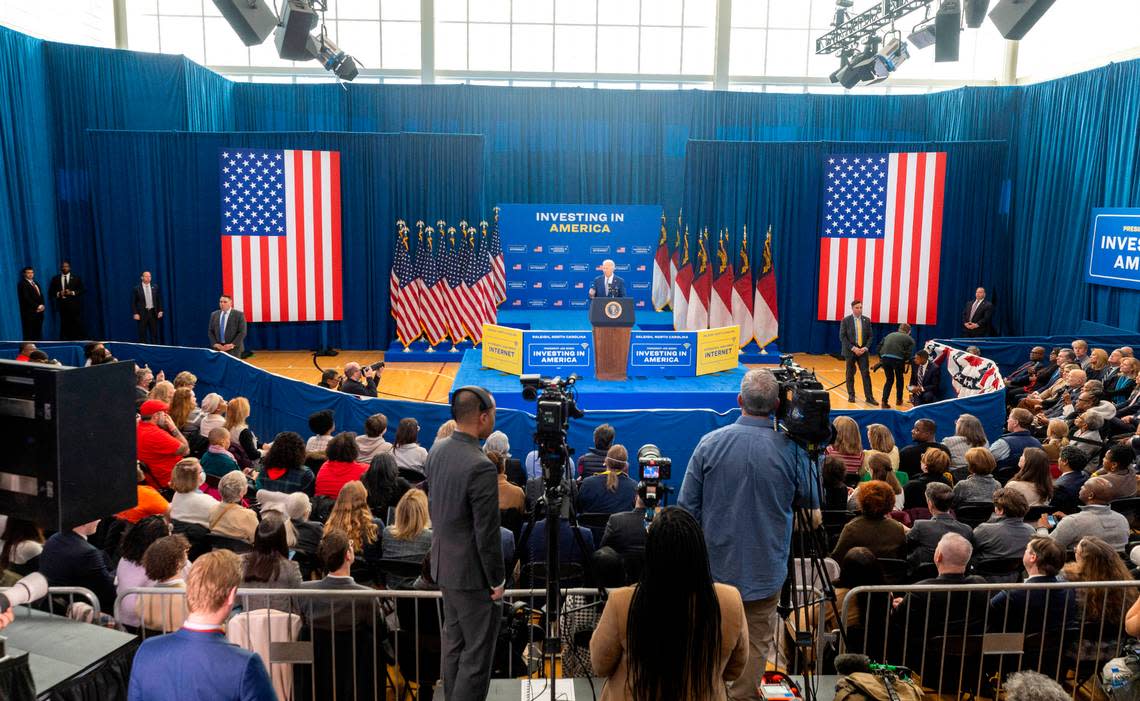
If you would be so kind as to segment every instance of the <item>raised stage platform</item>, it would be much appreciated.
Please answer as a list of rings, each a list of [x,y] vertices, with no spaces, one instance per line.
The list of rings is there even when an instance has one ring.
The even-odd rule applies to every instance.
[[[499,310],[498,323],[503,326],[525,330],[591,330],[586,310],[508,310]],[[442,343],[432,350],[426,342],[421,340],[412,343],[407,349],[398,341],[393,341],[387,350],[386,360],[397,362],[454,362],[462,352],[473,348],[469,340],[456,345],[453,352],[451,343]],[[652,312],[639,311],[634,329],[648,331],[673,331],[672,311]],[[771,344],[763,351],[753,342],[741,350],[740,362],[746,364],[779,364],[779,351],[776,344]]]
[[[739,365],[733,370],[703,376],[670,378],[660,377],[631,377],[624,381],[603,381],[592,378],[583,378],[575,384],[578,407],[584,410],[673,409],[709,409],[720,412],[736,409],[741,380],[749,368]],[[490,390],[495,397],[499,407],[517,409],[533,413],[535,403],[526,401],[521,395],[521,385],[517,376],[482,367],[481,351],[475,349],[466,351],[452,385],[452,389],[468,385],[478,385]]]

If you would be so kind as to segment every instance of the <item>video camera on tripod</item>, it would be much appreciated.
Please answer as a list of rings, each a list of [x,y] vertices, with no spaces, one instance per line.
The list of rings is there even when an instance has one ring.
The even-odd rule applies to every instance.
[[[652,521],[658,507],[664,503],[664,491],[668,488],[662,487],[661,481],[670,479],[672,462],[671,458],[662,456],[659,448],[653,444],[645,444],[638,450],[638,494],[645,507],[645,520],[647,527]]]
[[[547,486],[561,482],[564,467],[572,451],[565,443],[570,419],[584,417],[584,412],[578,408],[571,389],[580,377],[574,373],[564,379],[560,377],[548,378],[535,374],[520,375],[520,382],[523,386],[522,395],[525,400],[537,402],[535,441]]]
[[[830,421],[830,395],[813,372],[798,365],[791,354],[782,354],[779,367],[771,371],[779,385],[779,406],[776,415],[789,437],[805,447],[812,446],[822,448],[831,442],[834,430]]]

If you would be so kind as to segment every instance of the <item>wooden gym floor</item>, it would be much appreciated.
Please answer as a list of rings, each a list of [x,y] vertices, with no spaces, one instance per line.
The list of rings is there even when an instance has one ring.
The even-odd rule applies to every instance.
[[[458,360],[450,362],[424,363],[390,362],[384,369],[379,386],[380,397],[446,403],[449,391],[459,366]],[[316,383],[321,375],[313,364],[311,351],[260,351],[248,359],[251,364],[275,374],[308,383]],[[843,360],[827,355],[795,354],[795,360],[803,367],[814,370],[826,388],[844,381],[845,369]],[[384,351],[341,351],[337,357],[318,357],[317,361],[323,369],[335,368],[340,371],[345,363],[354,361],[364,364],[384,360]],[[871,408],[862,399],[861,379],[856,375],[855,382],[858,401],[853,404],[848,402],[846,390],[842,385],[830,390],[832,408]],[[882,371],[871,373],[876,398],[880,400],[885,375]],[[757,365],[749,367],[771,367]]]

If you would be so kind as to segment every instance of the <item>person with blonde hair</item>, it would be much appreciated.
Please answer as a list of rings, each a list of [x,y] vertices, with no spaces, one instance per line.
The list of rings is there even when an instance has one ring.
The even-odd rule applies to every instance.
[[[185,458],[176,463],[172,471],[170,486],[175,493],[171,501],[170,512],[170,520],[199,525],[209,529],[211,513],[219,501],[199,489],[205,482],[205,475],[197,458]]]
[[[627,448],[620,444],[613,444],[608,448],[604,464],[605,470],[586,478],[582,481],[578,492],[576,504],[579,513],[599,513],[614,514],[630,510],[633,506],[637,491],[637,482],[629,476],[629,464]]]
[[[163,380],[155,383],[148,395],[147,399],[160,401],[169,405],[173,398],[175,390],[173,383]]]
[[[194,389],[198,381],[197,376],[188,371],[182,371],[177,373],[173,381],[175,389],[183,388]]]
[[[933,483],[941,483],[949,486],[953,482],[948,472],[950,461],[948,453],[938,450],[927,450],[920,458],[922,469],[922,473],[910,480],[904,488],[904,510],[915,509],[922,509],[926,507],[926,487]]]
[[[832,423],[835,430],[835,437],[824,453],[828,456],[834,456],[842,460],[849,475],[855,475],[859,473],[862,466],[864,453],[857,423],[851,418],[847,416],[838,416],[833,419]]]
[[[358,479],[346,483],[342,486],[324,528],[325,535],[335,530],[345,533],[349,539],[355,551],[370,559],[375,558],[375,545],[379,542],[381,522],[374,518],[367,502],[367,491]]]
[[[1089,354],[1089,361],[1085,368],[1086,376],[1088,380],[1102,380],[1107,369],[1108,363],[1108,354],[1103,348],[1093,348]]]
[[[431,549],[432,534],[427,495],[421,489],[411,489],[402,496],[396,507],[395,522],[383,530],[381,543],[384,559],[421,563]],[[416,578],[397,577],[386,574],[385,579],[386,586],[391,589],[412,589]]]
[[[524,491],[519,487],[509,482],[506,475],[506,458],[501,452],[484,450],[485,456],[495,465],[498,476],[498,502],[500,512],[514,510],[520,512],[526,511],[526,499]]]
[[[258,525],[258,518],[255,511],[240,505],[248,489],[248,481],[244,473],[237,469],[228,473],[219,480],[218,489],[222,501],[215,506],[210,514],[208,528],[212,533],[253,543]]]
[[[257,463],[263,456],[260,449],[261,443],[248,425],[251,408],[247,398],[239,396],[231,399],[227,405],[225,426],[250,463]]]
[[[441,424],[437,430],[435,441],[438,441],[444,438],[450,437],[456,431],[456,423],[454,419],[449,419]]]
[[[859,490],[871,481],[880,481],[886,483],[892,490],[895,496],[895,509],[902,510],[904,501],[902,480],[906,478],[905,473],[892,470],[888,456],[877,451],[869,455],[866,462],[866,478],[850,496],[847,503],[848,511],[859,511]]]
[[[892,433],[885,425],[876,423],[867,426],[866,432],[870,448],[864,451],[864,465],[861,471],[862,481],[868,481],[872,479],[866,464],[867,458],[874,453],[881,453],[887,456],[890,462],[891,470],[899,472],[899,452]],[[908,477],[905,473],[899,473],[899,482],[905,484]]]

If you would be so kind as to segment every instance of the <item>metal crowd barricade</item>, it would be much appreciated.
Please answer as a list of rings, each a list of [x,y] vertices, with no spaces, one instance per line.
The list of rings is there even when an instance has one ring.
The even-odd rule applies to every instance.
[[[234,612],[226,626],[230,641],[261,654],[282,699],[384,699],[392,691],[395,699],[418,699],[419,688],[431,688],[440,677],[440,633],[442,622],[442,594],[438,591],[238,588]],[[505,678],[542,677],[547,672],[540,663],[546,589],[510,590],[505,593],[493,676]],[[171,632],[180,627],[186,590],[151,586],[120,591],[115,604],[116,620],[121,620],[125,597],[132,597],[140,613],[146,597],[155,597],[149,604],[156,627],[122,628],[146,638]],[[563,594],[575,597],[563,606],[563,622],[573,617],[576,624],[564,627],[564,651],[585,645],[588,657],[588,638],[574,640],[574,630],[591,630],[602,609],[597,589],[568,589]]]
[[[82,603],[90,606],[95,618],[100,614],[100,603],[94,592],[89,589],[81,587],[61,587],[49,587],[46,596],[39,601],[30,603],[29,607],[46,611],[54,615],[68,616],[73,604]],[[28,610],[23,607],[16,607],[16,616],[21,615],[21,609]],[[9,591],[8,587],[0,588],[0,594]]]
[[[1082,686],[1097,682],[1104,663],[1125,653],[1124,620],[1140,586],[1135,580],[1110,582],[1004,583],[940,585],[868,586],[851,589],[843,598],[840,616],[851,624],[845,641],[840,641],[839,652],[865,653],[874,662],[908,666],[931,693],[995,697],[1007,675],[1015,671],[1034,670],[1059,681],[1075,699]],[[1024,600],[1014,605],[1007,604],[1012,593],[1025,591]],[[1004,591],[1006,607],[991,606],[991,600]]]

